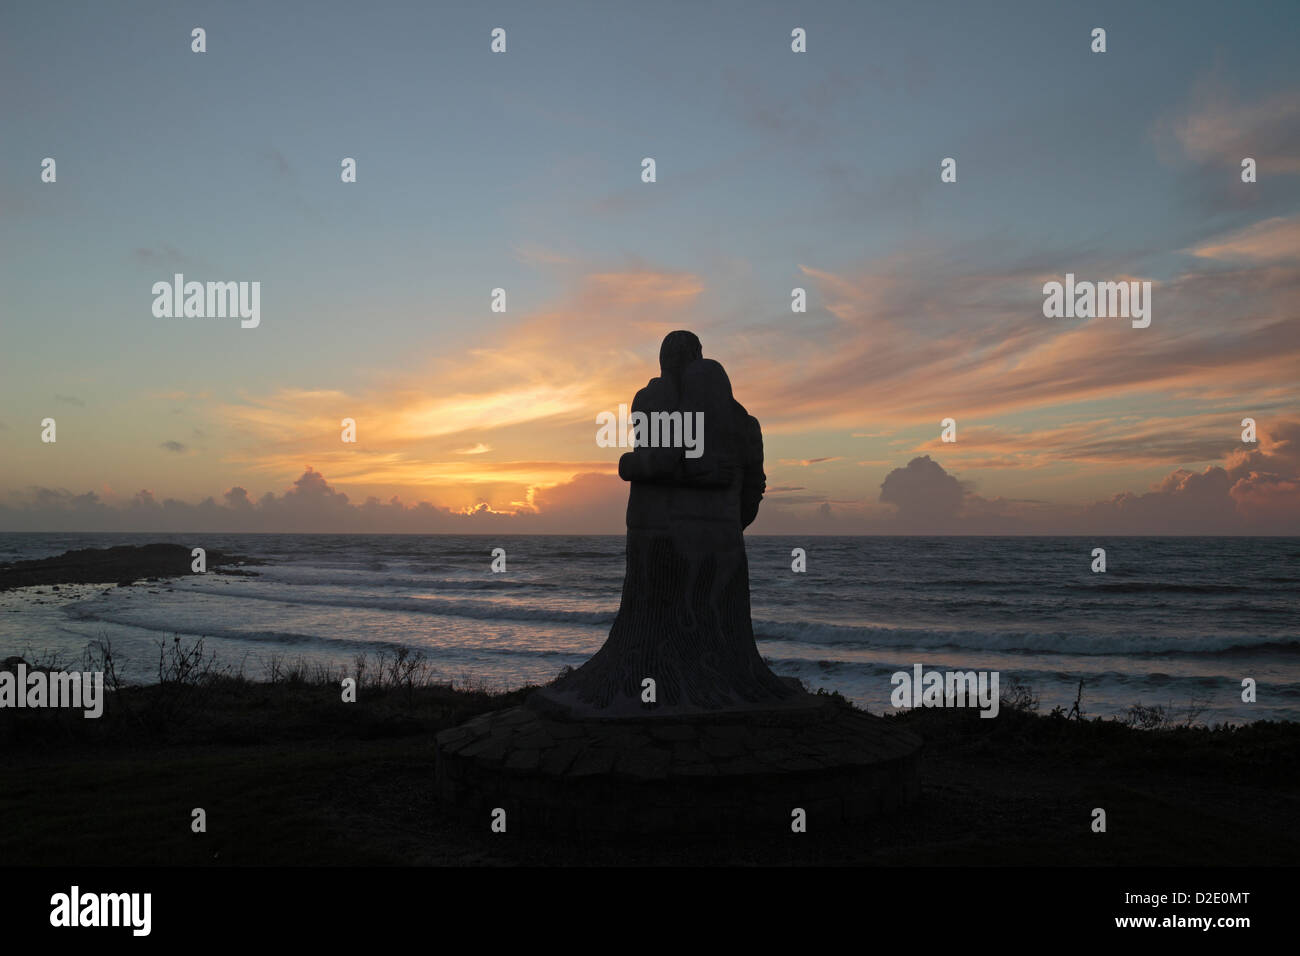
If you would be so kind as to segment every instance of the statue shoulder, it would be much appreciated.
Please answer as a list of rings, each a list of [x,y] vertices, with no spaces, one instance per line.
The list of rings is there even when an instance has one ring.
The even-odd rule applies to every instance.
[[[761,427],[757,418],[749,414],[743,406],[737,402],[736,406],[746,445],[757,445],[761,455],[762,439]]]
[[[656,377],[649,380],[646,386],[636,392],[632,406],[633,410],[662,410],[674,408],[677,403],[676,391],[671,382],[661,377]]]

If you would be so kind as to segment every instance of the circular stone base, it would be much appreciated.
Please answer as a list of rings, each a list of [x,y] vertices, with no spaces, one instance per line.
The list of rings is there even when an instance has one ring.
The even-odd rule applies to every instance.
[[[810,825],[823,826],[857,822],[904,804],[919,794],[917,763],[922,739],[881,719],[827,699],[824,706],[793,710],[616,720],[574,720],[522,706],[483,715],[437,735],[436,783],[441,799],[488,824],[495,808],[505,809],[510,832],[545,832],[599,836],[654,833],[718,833],[790,828],[794,808],[804,808]]]

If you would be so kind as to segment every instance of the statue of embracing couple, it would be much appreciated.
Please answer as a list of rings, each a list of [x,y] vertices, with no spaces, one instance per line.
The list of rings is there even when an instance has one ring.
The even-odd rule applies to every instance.
[[[673,331],[662,341],[659,374],[636,394],[631,411],[650,417],[675,412],[703,423],[695,458],[679,443],[638,444],[620,458],[619,476],[630,483],[627,517],[627,563],[619,612],[604,646],[581,667],[538,692],[541,704],[559,705],[577,715],[618,717],[760,708],[803,693],[796,683],[773,675],[757,652],[751,624],[747,561],[742,530],[754,521],[765,489],[761,432],[758,421],[734,398],[728,376],[720,363],[703,357],[699,339],[689,331]],[[644,700],[647,678],[654,682],[654,703]]]

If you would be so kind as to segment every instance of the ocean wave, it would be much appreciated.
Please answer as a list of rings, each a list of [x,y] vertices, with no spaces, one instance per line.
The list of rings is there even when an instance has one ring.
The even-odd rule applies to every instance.
[[[757,639],[814,645],[871,648],[955,649],[1012,653],[1142,657],[1215,655],[1291,657],[1300,655],[1300,641],[1285,633],[1136,633],[1131,628],[1118,633],[1038,629],[1002,630],[985,627],[952,628],[874,624],[849,624],[801,620],[797,618],[785,620],[754,619],[754,632]],[[235,586],[211,586],[200,582],[186,592],[215,599],[218,603],[202,613],[202,619],[217,621],[240,620],[239,611],[231,602],[243,599],[292,606],[414,614],[476,620],[486,622],[607,628],[615,621],[616,605],[611,601],[587,606],[550,606],[526,601],[465,599],[374,594],[322,593],[298,586],[239,583]],[[67,609],[72,616],[95,618],[120,612],[112,596],[89,603],[80,602]]]
[[[903,647],[986,650],[1032,653],[1065,653],[1082,656],[1097,655],[1133,656],[1247,654],[1300,655],[1300,640],[1280,641],[1273,637],[1243,641],[1242,635],[1155,635],[1019,632],[976,630],[944,630],[873,625],[857,626],[816,622],[754,620],[754,631],[757,638],[829,645],[858,645],[864,647]]]
[[[153,633],[178,636],[212,638],[291,646],[316,645],[336,647],[388,647],[394,650],[403,645],[399,642],[384,642],[324,637],[291,631],[246,629],[217,625],[205,620],[200,626],[192,622],[150,621],[128,613],[97,612],[75,614],[78,620],[115,625]]]
[[[541,580],[518,575],[486,574],[475,577],[429,577],[386,573],[381,574],[365,569],[347,569],[310,567],[295,567],[291,565],[277,568],[258,568],[258,584],[285,585],[307,588],[369,588],[390,591],[414,591],[435,590],[458,591],[533,591],[564,592],[610,591],[622,582],[622,573],[571,575],[579,580]],[[463,569],[441,569],[454,571]]]
[[[450,646],[429,646],[416,641],[372,640],[359,637],[334,637],[290,631],[223,626],[204,621],[148,620],[125,609],[125,613],[85,613],[77,615],[79,621],[108,624],[161,635],[249,642],[291,648],[318,648],[340,653],[345,652],[386,650],[392,652],[402,649],[422,651],[433,661],[483,655],[544,660],[568,658],[576,664],[582,663],[588,655],[564,648],[545,648],[502,646],[498,644],[479,645],[460,643]]]
[[[1240,584],[1190,584],[1171,582],[1145,581],[1098,581],[1094,583],[1072,585],[1064,588],[1078,592],[1099,591],[1110,593],[1173,593],[1196,594],[1237,594],[1258,590],[1246,583]]]
[[[448,590],[549,590],[565,589],[570,586],[560,582],[511,579],[499,576],[461,579],[453,578],[435,578],[387,575],[374,575],[368,572],[342,573],[287,573],[283,569],[277,572],[261,570],[259,574],[260,583],[289,585],[297,587],[359,587],[413,591],[441,589]]]
[[[364,596],[333,597],[326,594],[305,594],[294,591],[256,590],[244,587],[235,592],[211,590],[197,586],[191,591],[226,599],[248,599],[282,604],[415,613],[442,616],[462,617],[505,622],[540,622],[587,625],[611,625],[615,616],[613,610],[575,610],[500,602],[388,596]]]

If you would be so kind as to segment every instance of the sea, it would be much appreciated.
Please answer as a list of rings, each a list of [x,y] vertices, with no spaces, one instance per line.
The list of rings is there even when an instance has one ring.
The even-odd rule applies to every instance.
[[[1300,537],[1007,537],[747,536],[753,624],[759,650],[776,672],[843,695],[873,713],[888,712],[898,672],[996,671],[1004,694],[1017,681],[1037,696],[1041,713],[1079,703],[1085,716],[1125,716],[1134,706],[1163,707],[1170,721],[1205,723],[1300,720]],[[502,691],[552,680],[564,667],[578,666],[603,644],[618,608],[625,565],[623,536],[0,533],[0,562],[57,555],[69,549],[162,541],[233,552],[266,561],[249,577],[208,573],[126,587],[92,585],[28,588],[0,593],[0,654],[73,661],[94,641],[109,641],[128,680],[157,680],[159,642],[202,639],[223,666],[263,679],[277,661],[350,668],[358,654],[421,652],[433,679]],[[505,572],[492,572],[493,550],[505,549]],[[1105,572],[1093,571],[1095,548],[1105,549]],[[806,553],[806,571],[793,571],[795,548]],[[1243,701],[1244,682],[1253,682],[1255,701]]]

